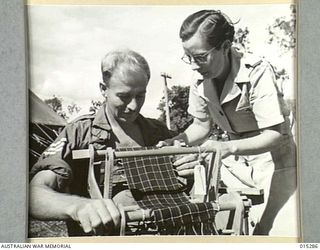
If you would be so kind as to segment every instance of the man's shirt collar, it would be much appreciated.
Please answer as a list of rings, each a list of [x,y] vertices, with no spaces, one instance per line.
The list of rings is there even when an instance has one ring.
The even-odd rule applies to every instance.
[[[105,130],[111,130],[111,127],[108,120],[105,112],[106,104],[103,104],[101,108],[98,110],[92,123],[93,127],[97,127],[102,129]]]

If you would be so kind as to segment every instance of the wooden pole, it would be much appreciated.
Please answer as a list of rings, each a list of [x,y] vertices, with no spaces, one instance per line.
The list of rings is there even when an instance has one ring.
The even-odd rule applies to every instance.
[[[167,78],[169,79],[173,78],[171,76],[164,72],[162,72],[161,75],[164,79],[164,89],[165,105],[166,120],[166,124],[169,130],[170,128],[171,130],[170,119],[169,102],[168,96],[167,79]]]

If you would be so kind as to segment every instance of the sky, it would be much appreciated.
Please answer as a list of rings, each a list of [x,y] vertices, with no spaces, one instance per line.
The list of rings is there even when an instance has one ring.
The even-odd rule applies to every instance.
[[[151,78],[148,86],[146,102],[140,113],[148,117],[159,118],[157,107],[163,94],[164,83],[160,73],[166,72],[173,78],[168,80],[168,87],[175,85],[189,85],[193,73],[189,66],[181,61],[183,51],[179,37],[180,25],[187,16],[202,9],[219,9],[230,17],[233,22],[238,22],[234,28],[243,28],[247,26],[250,32],[248,37],[250,41],[251,50],[258,56],[264,56],[276,65],[285,65],[292,76],[290,86],[287,91],[287,95],[294,95],[293,86],[294,61],[290,55],[280,57],[276,47],[266,43],[268,33],[266,29],[278,17],[290,15],[290,4],[269,4],[267,5],[215,5],[161,6],[151,5],[145,6],[139,5],[123,6],[105,5],[101,6],[34,5],[28,6],[29,67],[30,77],[29,88],[42,99],[50,98],[54,95],[63,99],[63,105],[74,103],[81,107],[80,113],[88,113],[91,100],[102,100],[99,88],[99,83],[101,79],[100,63],[102,58],[108,51],[118,48],[129,48],[135,50],[146,58],[151,69]]]

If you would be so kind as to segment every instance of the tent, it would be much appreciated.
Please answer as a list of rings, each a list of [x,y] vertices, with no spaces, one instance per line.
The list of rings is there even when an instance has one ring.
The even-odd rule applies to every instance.
[[[57,126],[64,126],[66,125],[66,121],[56,113],[43,101],[30,90],[29,91],[29,105],[30,109],[29,118],[31,123],[43,124]]]
[[[30,90],[29,91],[29,163],[30,169],[38,159],[42,152],[54,141],[61,129],[68,123],[56,113],[49,106]]]

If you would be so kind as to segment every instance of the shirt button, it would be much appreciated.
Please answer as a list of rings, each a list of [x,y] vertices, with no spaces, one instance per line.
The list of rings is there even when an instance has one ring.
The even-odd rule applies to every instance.
[[[218,112],[221,114],[219,115],[224,116],[223,112],[221,111]]]

